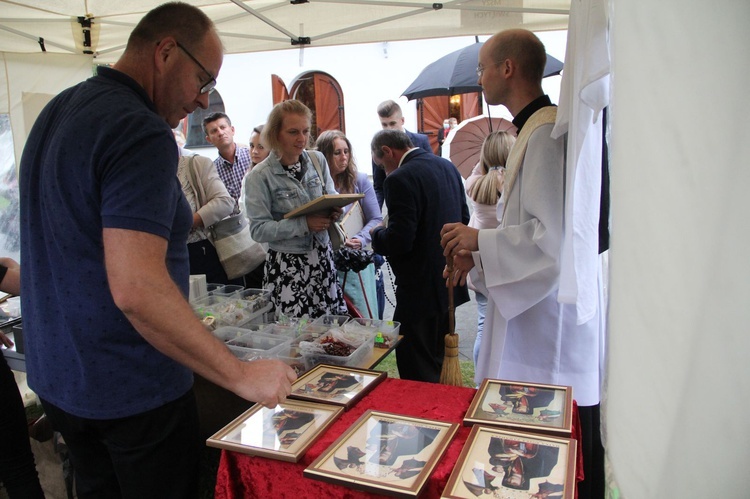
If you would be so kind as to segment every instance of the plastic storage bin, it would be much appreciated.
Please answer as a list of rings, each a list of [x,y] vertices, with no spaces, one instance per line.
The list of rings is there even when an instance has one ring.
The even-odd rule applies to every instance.
[[[303,353],[306,367],[308,370],[321,363],[342,366],[360,367],[363,361],[373,353],[373,341],[365,341],[347,356],[342,356],[317,353]],[[320,343],[322,339],[328,338],[328,334],[323,336],[314,341]]]
[[[317,318],[312,321],[312,324],[319,325],[324,325],[330,327],[340,327],[347,323],[350,319],[350,317],[345,315],[324,315]]]
[[[329,326],[325,326],[312,324],[302,325],[263,324],[271,329],[266,333],[283,336],[294,339],[304,335],[311,335],[313,339],[321,336],[327,332],[330,328]]]
[[[235,293],[232,298],[238,300],[238,307],[245,308],[249,311],[250,317],[248,322],[254,322],[259,318],[266,319],[265,314],[269,313],[273,307],[270,291],[263,289],[247,288]],[[265,319],[259,322],[266,322]]]
[[[398,337],[400,326],[400,322],[396,321],[381,320],[377,319],[357,318],[353,318],[343,326],[343,329],[349,331],[366,331],[372,334],[375,348],[382,348],[386,349],[391,347]]]
[[[211,333],[225,343],[239,338],[248,334],[255,333],[269,334],[270,325],[250,325],[242,328],[238,327],[228,326],[219,327]]]
[[[215,290],[210,292],[211,295],[216,296],[222,296],[228,298],[233,298],[236,293],[240,291],[244,290],[244,286],[238,285],[225,285]]]
[[[226,342],[227,347],[240,359],[248,361],[259,358],[275,358],[281,355],[288,355],[290,342],[288,338],[250,331],[243,335],[230,340]],[[221,335],[225,334],[222,327],[213,332],[218,336],[217,332]]]
[[[295,370],[296,374],[299,376],[305,373],[308,369],[301,349],[299,345],[300,341],[313,341],[316,337],[311,333],[304,333],[301,335],[296,337],[290,342],[288,351],[284,351],[277,355],[277,358],[285,363]]]
[[[246,289],[239,292],[235,291],[229,295],[219,294],[210,294],[206,297],[193,303],[193,308],[200,319],[208,316],[214,317],[216,327],[229,326],[243,326],[253,322],[264,322],[265,314],[271,311],[272,305],[269,291],[257,289]]]

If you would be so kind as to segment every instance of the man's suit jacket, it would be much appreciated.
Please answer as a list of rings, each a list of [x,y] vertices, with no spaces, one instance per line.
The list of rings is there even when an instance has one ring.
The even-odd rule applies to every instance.
[[[372,165],[373,177],[373,184],[380,208],[382,211],[384,201],[383,188],[383,183],[386,176],[384,170],[377,166],[373,161]],[[411,132],[405,130],[405,132],[410,139],[414,147],[418,147],[430,153],[434,153],[429,142],[429,138],[425,135],[417,133]]]
[[[399,168],[385,178],[384,187],[385,198],[388,208],[388,226],[374,229],[372,241],[374,251],[387,257],[395,274],[397,289],[397,316],[404,313],[431,316],[448,308],[448,294],[442,274],[446,262],[440,242],[440,232],[444,224],[452,222],[468,223],[469,213],[461,177],[457,169],[451,162],[420,149],[410,151]],[[454,286],[454,307],[468,301],[468,292],[465,286]]]

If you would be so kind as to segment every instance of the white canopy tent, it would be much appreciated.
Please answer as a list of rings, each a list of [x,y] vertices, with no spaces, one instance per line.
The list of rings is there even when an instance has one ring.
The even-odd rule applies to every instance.
[[[391,40],[406,40],[494,33],[500,29],[523,26],[534,31],[566,29],[570,0],[451,0],[444,2],[425,0],[187,0],[205,11],[216,23],[228,54],[285,49],[294,45],[325,46]],[[114,62],[122,52],[129,33],[144,14],[163,1],[155,0],[28,0],[22,3],[0,0],[0,52],[40,53],[42,45],[49,52],[76,54],[92,53],[99,62]]]
[[[743,52],[750,44],[746,22],[750,17],[750,2],[720,0],[707,11],[702,0],[610,1],[612,69],[611,125],[612,219],[608,379],[607,397],[603,402],[608,453],[623,497],[631,499],[666,497],[747,497],[742,473],[750,462],[748,413],[750,408],[750,345],[748,301],[750,294],[750,266],[747,262],[750,233],[741,199],[750,189],[748,126],[750,62]],[[490,33],[518,24],[536,30],[565,27],[567,17],[556,13],[520,12],[516,8],[567,10],[566,2],[496,1],[479,13],[468,8],[481,2],[449,3],[434,11],[431,2],[381,2],[400,11],[375,13],[378,2],[354,1],[294,5],[283,2],[198,2],[216,21],[229,52],[287,48],[294,37],[309,36],[312,45]],[[90,74],[93,55],[83,56],[80,25],[70,19],[90,13],[96,31],[91,49],[103,63],[115,60],[132,25],[157,2],[34,0],[26,6],[0,1],[0,49],[5,63],[0,71],[0,113],[16,110],[19,121],[24,121],[23,101],[33,93],[55,93]],[[247,11],[248,7],[287,30],[272,28]],[[475,29],[463,22],[468,15],[487,23]],[[41,55],[37,37],[44,37],[48,53]],[[34,114],[29,111],[19,132],[29,127]],[[332,16],[318,13],[325,6],[333,10]]]
[[[380,41],[412,40],[454,36],[492,34],[503,28],[523,26],[534,31],[566,29],[570,0],[456,0],[440,3],[424,0],[184,0],[204,10],[214,20],[228,54],[280,50],[296,47],[320,47]],[[32,102],[44,103],[42,94],[53,95],[90,75],[92,64],[114,63],[123,52],[129,34],[144,14],[165,0],[30,0],[22,3],[0,0],[0,55],[5,63],[0,66],[0,113],[10,113],[16,160],[20,158],[27,131],[33,122],[25,122],[39,110]],[[43,71],[26,70],[31,67],[44,67]]]

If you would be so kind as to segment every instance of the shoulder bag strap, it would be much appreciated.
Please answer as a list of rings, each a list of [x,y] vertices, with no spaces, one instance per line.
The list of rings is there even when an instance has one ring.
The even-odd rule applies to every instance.
[[[313,164],[314,167],[317,172],[322,184],[322,188],[323,194],[327,194],[326,189],[326,185],[324,177],[322,173],[322,169],[317,157],[314,153],[308,151],[307,154]]]

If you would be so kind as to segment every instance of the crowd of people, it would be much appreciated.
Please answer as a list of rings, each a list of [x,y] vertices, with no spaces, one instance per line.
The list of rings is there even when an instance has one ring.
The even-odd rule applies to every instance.
[[[382,126],[370,143],[374,181],[358,169],[350,141],[340,130],[327,130],[312,138],[313,112],[301,102],[289,99],[274,106],[264,124],[254,127],[246,147],[237,143],[229,115],[215,112],[202,121],[206,139],[219,153],[213,161],[180,148],[173,129],[195,108],[206,109],[222,65],[224,51],[215,26],[200,9],[176,1],[154,8],[135,26],[121,60],[55,97],[39,116],[30,133],[20,168],[22,250],[20,275],[28,378],[53,426],[64,438],[74,465],[78,497],[195,497],[200,446],[196,402],[191,389],[193,372],[245,399],[271,407],[288,397],[296,373],[279,360],[240,361],[203,327],[187,302],[189,274],[206,274],[208,281],[269,289],[276,313],[292,317],[348,314],[345,296],[375,319],[383,316],[383,289],[376,276],[379,262],[386,257],[395,274],[396,306],[392,319],[400,322],[403,338],[395,352],[401,378],[438,383],[442,366],[451,288],[455,307],[469,301],[468,281],[481,308],[475,355],[477,384],[485,377],[574,386],[582,416],[586,463],[597,463],[602,450],[598,437],[598,356],[591,352],[593,323],[577,324],[574,308],[556,302],[563,221],[564,141],[549,138],[555,108],[541,89],[545,48],[532,32],[512,29],[493,36],[481,49],[477,70],[487,103],[507,106],[520,136],[499,132],[488,135],[476,168],[466,186],[454,164],[434,153],[426,136],[405,130],[402,109],[390,99],[376,108]],[[284,215],[324,194],[361,193],[362,229],[346,237],[344,249],[373,251],[372,262],[356,276],[336,268],[328,230],[354,205],[289,218]],[[229,280],[213,245],[210,226],[237,212],[246,216],[252,238],[266,249],[266,261],[241,278]],[[599,471],[590,466],[580,497],[600,497],[592,487]]]

